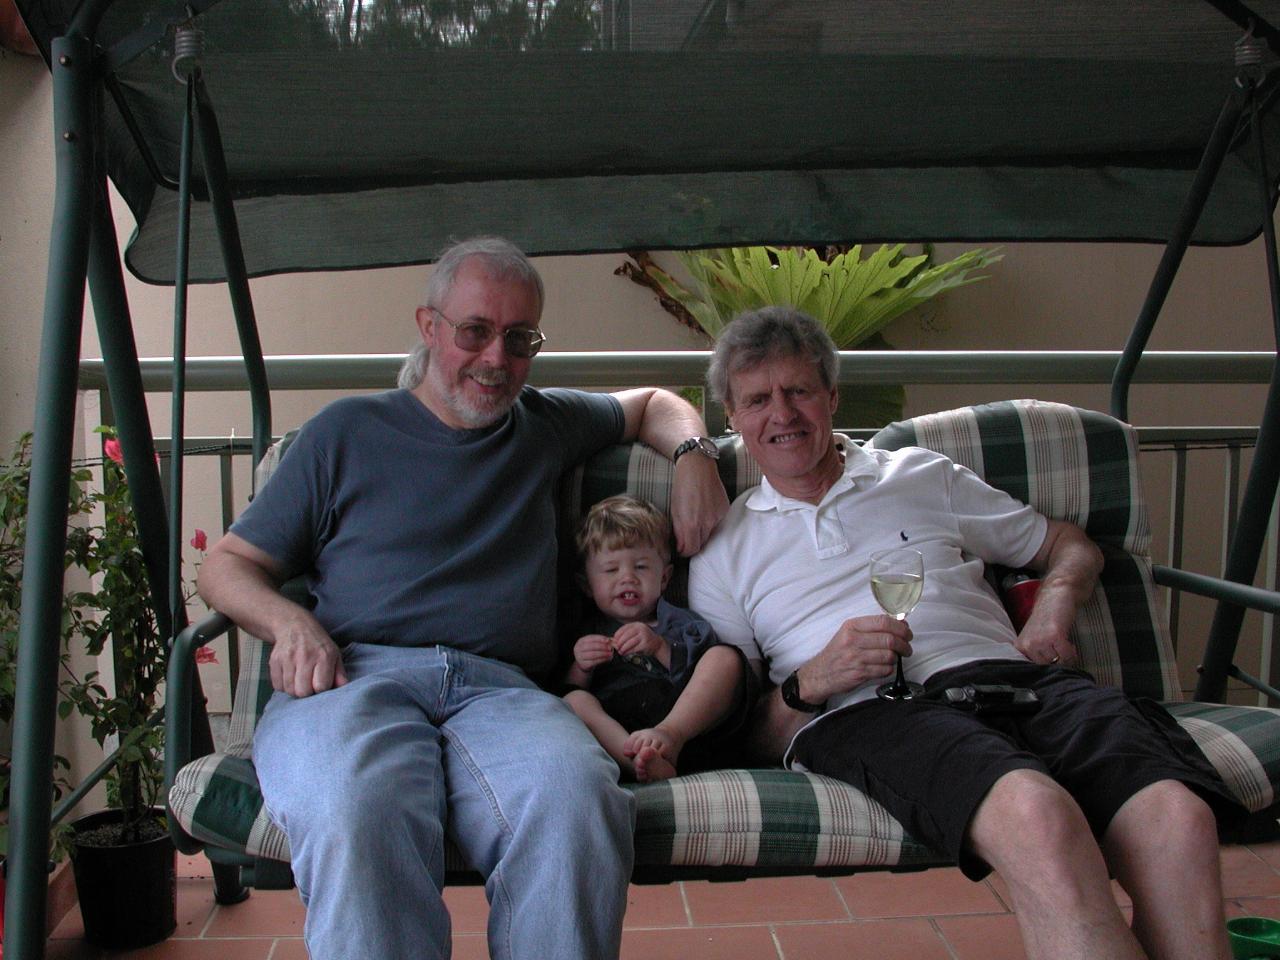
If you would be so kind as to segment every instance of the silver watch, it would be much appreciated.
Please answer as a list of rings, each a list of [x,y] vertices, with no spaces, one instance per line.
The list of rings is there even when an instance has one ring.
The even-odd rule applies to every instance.
[[[719,460],[720,452],[714,441],[708,438],[695,436],[688,439],[677,446],[671,458],[674,464],[683,454],[696,450],[712,460]]]

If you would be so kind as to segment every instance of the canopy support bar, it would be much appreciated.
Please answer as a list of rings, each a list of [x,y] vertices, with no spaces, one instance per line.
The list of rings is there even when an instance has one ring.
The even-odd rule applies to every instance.
[[[1257,444],[1225,565],[1224,579],[1250,585],[1255,577],[1280,479],[1280,363],[1273,371],[1260,425]],[[1211,627],[1195,695],[1196,700],[1215,701],[1223,698],[1245,612],[1245,607],[1219,600]],[[1274,336],[1280,354],[1280,269],[1274,220],[1274,197],[1268,177],[1268,165],[1260,128],[1259,107],[1255,96],[1250,121],[1257,150],[1258,180]]]
[[[178,222],[172,379],[172,436],[170,500],[170,574],[175,626],[180,630],[187,626],[181,590],[182,513],[187,321],[193,150],[197,141],[228,283],[229,292],[249,385],[253,426],[253,454],[255,464],[264,457],[272,440],[270,393],[223,148],[215,113],[196,62],[199,55],[199,33],[189,24],[190,33],[186,38],[186,101],[180,153]],[[240,882],[238,869],[233,864],[214,864],[216,902],[234,904],[249,894]],[[202,697],[196,697],[190,727],[191,747],[199,757],[213,750]],[[181,828],[170,816],[170,830],[179,846],[183,847]],[[189,680],[198,690],[199,676],[193,673]]]
[[[77,32],[52,42],[56,184],[36,404],[18,652],[14,717],[7,897],[5,905],[5,952],[11,960],[38,960],[44,953],[53,753],[68,504],[67,485],[71,467],[76,397],[76,374],[83,322],[84,294],[93,210],[92,182],[96,133],[92,42],[82,33]]]
[[[193,88],[188,84],[180,145],[179,200],[176,246],[175,297],[173,332],[171,418],[171,435],[176,441],[170,453],[169,520],[169,597],[174,627],[185,630],[186,622],[181,572],[184,485],[183,481],[184,449],[181,440],[185,433],[185,379],[189,245],[191,170],[195,103]]]
[[[232,200],[224,151],[214,109],[200,75],[196,74],[193,79],[196,101],[196,119],[203,166],[221,249],[238,336],[248,376],[253,428],[253,461],[256,465],[265,456],[272,439],[272,425],[270,391],[251,293],[238,224]]]
[[[1206,147],[1178,221],[1167,244],[1141,309],[1113,375],[1111,395],[1111,415],[1128,423],[1128,392],[1134,374],[1181,263],[1223,161],[1231,146],[1245,102],[1238,89],[1233,88],[1226,99]]]

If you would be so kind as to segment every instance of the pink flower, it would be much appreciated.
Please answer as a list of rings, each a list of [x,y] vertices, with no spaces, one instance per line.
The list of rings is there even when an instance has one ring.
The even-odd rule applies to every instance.
[[[109,438],[104,441],[104,453],[111,461],[123,466],[124,460],[121,443],[117,438]]]
[[[197,664],[207,663],[214,664],[218,663],[215,651],[207,646],[198,647],[195,654],[195,660]]]
[[[193,536],[190,541],[191,546],[195,549],[202,552],[207,550],[207,535],[205,531],[199,528],[196,528]]]

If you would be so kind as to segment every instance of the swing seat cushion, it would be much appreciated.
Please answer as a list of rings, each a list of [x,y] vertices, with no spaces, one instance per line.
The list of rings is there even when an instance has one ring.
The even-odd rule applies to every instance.
[[[1253,812],[1273,806],[1280,777],[1280,710],[1180,701],[1173,652],[1150,567],[1150,536],[1137,466],[1136,436],[1131,427],[1100,413],[1023,399],[923,416],[884,428],[871,442],[880,448],[921,445],[946,454],[1050,517],[1079,523],[1102,548],[1107,562],[1098,589],[1081,611],[1073,635],[1084,666],[1100,681],[1161,702],[1196,741],[1242,803]],[[820,776],[777,769],[728,769],[633,786],[637,803],[636,878],[658,880],[736,870],[750,875],[938,866],[949,862],[909,836],[884,809],[851,786]],[[288,840],[266,813],[250,758],[253,728],[271,692],[265,643],[242,634],[242,664],[227,747],[184,766],[169,793],[170,809],[183,829],[198,841],[254,857],[289,861]],[[606,496],[627,491],[668,509],[672,471],[667,460],[639,443],[609,448],[564,477],[559,502],[562,546],[586,507]],[[737,436],[719,438],[721,474],[731,497],[759,483],[759,472]],[[259,482],[265,482],[288,441],[280,441],[262,462]],[[562,616],[575,616],[580,601],[575,590],[557,598]],[[560,582],[571,584],[572,557],[564,550]],[[671,587],[679,603],[685,571],[679,569]],[[466,870],[454,853],[451,870]]]

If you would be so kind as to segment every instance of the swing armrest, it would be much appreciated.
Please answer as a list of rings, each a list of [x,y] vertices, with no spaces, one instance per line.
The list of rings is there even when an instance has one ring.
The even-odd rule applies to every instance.
[[[234,625],[228,616],[213,611],[205,618],[189,626],[174,639],[171,647],[166,677],[165,747],[165,793],[171,788],[178,771],[194,759],[191,755],[191,708],[194,688],[195,664],[195,651],[228,631]]]
[[[1182,570],[1162,565],[1153,565],[1153,576],[1156,583],[1163,586],[1273,614],[1280,614],[1280,593],[1215,577]]]

